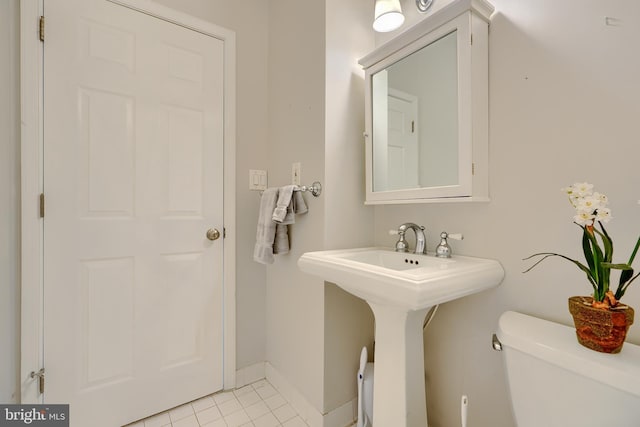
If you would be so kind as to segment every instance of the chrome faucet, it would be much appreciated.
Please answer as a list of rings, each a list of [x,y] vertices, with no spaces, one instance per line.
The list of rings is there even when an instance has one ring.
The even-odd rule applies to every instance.
[[[399,238],[395,246],[395,250],[399,252],[408,252],[408,245],[405,239],[405,234],[407,229],[411,229],[415,232],[416,240],[416,245],[414,253],[419,254],[426,254],[426,241],[424,232],[425,228],[416,224],[412,223],[405,223],[400,225],[397,231]]]

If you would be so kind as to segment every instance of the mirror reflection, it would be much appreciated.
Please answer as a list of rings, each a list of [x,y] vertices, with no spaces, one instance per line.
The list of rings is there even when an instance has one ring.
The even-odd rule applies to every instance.
[[[454,31],[423,48],[382,70],[372,76],[373,154],[373,191],[383,191],[454,185],[458,185],[458,92],[457,31]]]

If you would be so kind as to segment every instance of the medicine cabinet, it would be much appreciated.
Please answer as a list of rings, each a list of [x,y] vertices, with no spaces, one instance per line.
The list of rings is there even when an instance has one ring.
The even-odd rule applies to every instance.
[[[366,197],[366,204],[418,203],[458,201],[488,201],[488,28],[493,6],[484,0],[455,0],[359,60],[365,71],[366,87],[365,91]]]

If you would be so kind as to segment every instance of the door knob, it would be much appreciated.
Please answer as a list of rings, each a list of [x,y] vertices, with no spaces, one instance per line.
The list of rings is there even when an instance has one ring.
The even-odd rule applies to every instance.
[[[216,240],[220,237],[220,233],[217,229],[213,228],[214,229],[209,229],[206,233],[207,240],[208,239],[212,241]]]

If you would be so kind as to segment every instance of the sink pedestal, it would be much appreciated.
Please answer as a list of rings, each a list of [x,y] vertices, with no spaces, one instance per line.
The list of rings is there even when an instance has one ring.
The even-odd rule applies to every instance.
[[[304,253],[297,262],[303,271],[316,275],[336,284],[344,290],[368,302],[374,313],[376,326],[375,371],[373,405],[373,420],[376,427],[427,427],[424,369],[423,321],[431,306],[467,296],[499,285],[505,274],[500,263],[494,260],[461,256],[457,256],[447,259],[421,254],[409,254],[382,248],[359,248]]]
[[[423,335],[423,322],[430,307],[418,310],[408,310],[404,308],[369,303],[375,317],[376,324],[375,339],[375,373],[373,397],[373,413],[374,427],[427,427],[427,418],[425,390]]]

